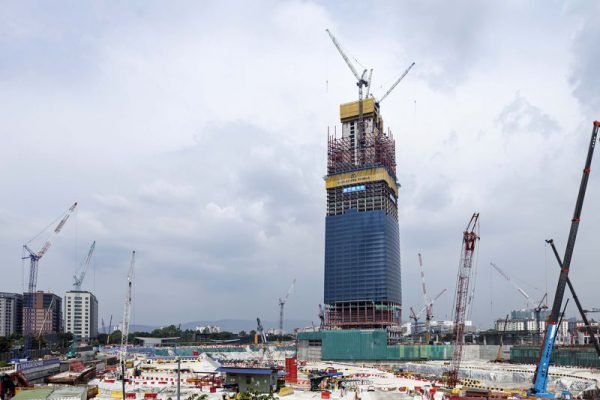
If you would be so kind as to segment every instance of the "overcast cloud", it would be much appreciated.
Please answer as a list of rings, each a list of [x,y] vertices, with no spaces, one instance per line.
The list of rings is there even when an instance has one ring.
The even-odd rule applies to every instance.
[[[460,2],[404,1],[344,3],[264,0],[253,2],[52,2],[4,1],[0,10],[0,105],[2,112],[0,158],[0,266],[2,291],[21,291],[27,265],[21,262],[21,247],[76,200],[79,209],[40,263],[38,288],[62,294],[71,287],[73,274],[94,239],[97,243],[93,266],[83,286],[97,294],[103,319],[121,317],[130,251],[137,250],[134,323],[163,324],[224,318],[277,319],[277,301],[295,277],[298,283],[285,312],[290,317],[317,321],[317,306],[322,300],[327,129],[339,125],[338,104],[356,99],[354,79],[324,31],[329,27],[360,65],[374,68],[373,91],[379,97],[413,60],[417,65],[381,106],[385,122],[395,135],[401,196],[399,202],[404,308],[421,304],[417,252],[422,252],[430,294],[448,288],[434,308],[437,318],[450,318],[463,229],[474,211],[481,212],[481,236],[473,318],[484,326],[525,303],[513,288],[488,267],[491,260],[513,277],[535,300],[555,289],[558,268],[543,240],[551,237],[564,249],[593,120],[600,119],[599,5],[594,2]],[[600,213],[595,212],[600,196],[600,177],[592,171],[571,276],[585,307],[599,307],[597,264],[600,248],[593,243],[600,233]]]

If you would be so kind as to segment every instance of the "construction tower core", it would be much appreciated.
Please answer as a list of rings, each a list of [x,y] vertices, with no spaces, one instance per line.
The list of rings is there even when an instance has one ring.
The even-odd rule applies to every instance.
[[[326,306],[325,325],[330,328],[394,328],[400,326],[401,300],[401,282],[398,216],[397,212],[398,186],[396,179],[395,144],[392,134],[384,131],[378,103],[372,98],[340,105],[340,117],[342,125],[342,135],[339,139],[335,134],[328,139],[328,160],[326,181],[327,201],[325,251],[324,301]]]

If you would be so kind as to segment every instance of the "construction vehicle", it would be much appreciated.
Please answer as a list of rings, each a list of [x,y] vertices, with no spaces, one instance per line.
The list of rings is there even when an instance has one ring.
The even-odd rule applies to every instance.
[[[592,133],[575,207],[567,243],[564,256],[562,260],[558,260],[561,268],[556,290],[550,315],[547,321],[543,344],[540,349],[538,364],[534,376],[533,385],[528,392],[528,396],[543,398],[556,398],[555,394],[548,392],[547,385],[551,357],[558,328],[558,322],[569,273],[581,216],[582,209],[589,177],[591,170],[591,165],[599,127],[600,127],[600,121],[594,121],[593,126]]]
[[[278,303],[280,308],[279,329],[279,342],[281,342],[283,337],[283,323],[284,311],[284,307],[287,301],[295,286],[296,279],[294,279],[286,294],[283,298],[279,298],[279,299]]]
[[[41,235],[41,233],[37,235],[26,244],[23,245],[23,253],[22,260],[29,259],[30,263],[28,286],[28,290],[26,298],[26,304],[24,304],[23,313],[24,314],[23,325],[24,346],[22,354],[22,358],[29,358],[31,354],[31,345],[34,332],[34,297],[36,292],[37,282],[38,263],[43,257],[51,246],[55,236],[59,234],[73,212],[77,205],[77,201],[60,217],[60,221],[51,233],[39,251],[35,252],[29,247],[32,241]]]
[[[458,377],[461,362],[464,343],[465,323],[468,310],[469,299],[472,298],[472,288],[469,287],[473,272],[473,261],[477,241],[480,239],[479,232],[479,213],[474,213],[471,218],[463,234],[462,249],[456,285],[453,335],[454,337],[453,356],[448,373],[448,387],[455,387],[459,381]]]

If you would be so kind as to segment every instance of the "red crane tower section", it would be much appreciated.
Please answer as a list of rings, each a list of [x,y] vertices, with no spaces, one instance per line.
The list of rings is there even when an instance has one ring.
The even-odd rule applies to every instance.
[[[479,240],[479,222],[478,224],[479,213],[474,213],[471,218],[463,235],[461,258],[458,272],[455,297],[454,325],[453,330],[454,344],[453,357],[448,374],[448,385],[453,388],[458,382],[458,377],[459,369],[462,357],[462,351],[464,343],[465,323],[469,299],[469,285],[473,270],[473,258],[477,240]]]

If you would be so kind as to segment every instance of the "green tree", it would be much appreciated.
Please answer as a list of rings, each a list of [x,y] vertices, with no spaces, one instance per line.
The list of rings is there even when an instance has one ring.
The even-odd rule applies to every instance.
[[[11,343],[8,337],[0,337],[0,353],[5,352],[7,352],[11,350]]]

